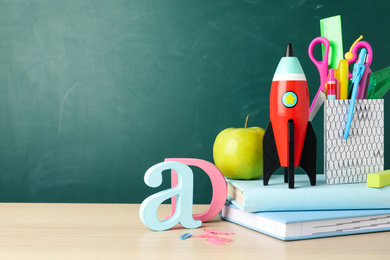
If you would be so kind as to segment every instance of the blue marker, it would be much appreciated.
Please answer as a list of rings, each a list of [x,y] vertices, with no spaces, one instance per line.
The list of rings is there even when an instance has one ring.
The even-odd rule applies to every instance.
[[[348,137],[352,121],[355,104],[357,94],[360,81],[363,75],[365,69],[365,65],[363,64],[367,51],[364,47],[360,52],[358,62],[356,62],[353,69],[352,86],[352,92],[350,104],[348,112],[347,120],[343,138],[348,140]]]

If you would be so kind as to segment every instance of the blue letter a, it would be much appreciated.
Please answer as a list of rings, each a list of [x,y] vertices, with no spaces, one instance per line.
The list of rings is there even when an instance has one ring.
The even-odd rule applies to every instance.
[[[159,231],[170,229],[179,223],[186,228],[197,228],[203,223],[199,220],[194,220],[192,215],[193,199],[193,173],[190,167],[182,163],[171,161],[156,164],[145,172],[144,180],[147,185],[151,187],[159,187],[162,183],[162,172],[171,169],[177,172],[178,180],[178,184],[174,187],[154,194],[145,199],[141,205],[140,210],[140,217],[143,223],[152,230]],[[161,221],[158,219],[157,212],[158,208],[162,202],[175,196],[177,197],[177,204],[175,213],[168,219]]]

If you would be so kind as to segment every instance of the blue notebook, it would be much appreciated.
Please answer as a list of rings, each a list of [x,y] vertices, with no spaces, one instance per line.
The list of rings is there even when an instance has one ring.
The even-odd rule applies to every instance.
[[[367,187],[367,183],[361,183],[330,185],[326,184],[324,175],[317,174],[317,186],[310,186],[308,175],[295,175],[295,188],[290,190],[284,180],[284,175],[273,175],[270,179],[268,186],[263,186],[263,179],[251,180],[236,180],[226,179],[228,186],[228,200],[232,202],[236,207],[246,212],[271,211],[321,210],[339,210],[362,209],[385,209],[390,208],[390,186],[379,188],[375,188]]]
[[[228,201],[220,213],[220,217],[223,219],[279,239],[288,241],[291,240],[299,240],[326,237],[385,231],[390,230],[390,209],[362,210],[342,210],[320,211],[304,211],[272,212],[263,212],[253,213],[241,211]]]

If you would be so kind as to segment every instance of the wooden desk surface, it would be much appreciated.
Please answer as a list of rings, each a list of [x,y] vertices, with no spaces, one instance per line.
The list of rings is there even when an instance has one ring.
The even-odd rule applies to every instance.
[[[161,232],[153,232],[141,223],[139,216],[139,205],[133,204],[30,204],[0,203],[0,259],[98,259],[224,259],[277,259],[389,259],[390,253],[390,232],[385,232],[308,240],[285,242],[216,218],[203,224],[201,228],[192,230],[177,228]],[[232,237],[233,241],[224,245],[216,245],[208,243],[202,238],[192,238],[180,241],[179,236],[188,232],[199,234],[203,233],[202,228],[235,232]],[[162,205],[159,210],[159,214],[166,215],[169,211],[169,205]],[[194,213],[201,213],[208,207],[204,205],[195,205]]]

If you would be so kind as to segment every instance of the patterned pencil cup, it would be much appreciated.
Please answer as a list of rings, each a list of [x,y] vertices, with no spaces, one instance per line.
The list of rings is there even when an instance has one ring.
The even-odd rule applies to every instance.
[[[324,173],[327,184],[357,183],[366,182],[368,173],[383,171],[384,165],[384,99],[361,99],[356,101],[354,112],[348,139],[343,139],[350,100],[326,100],[324,110]]]

